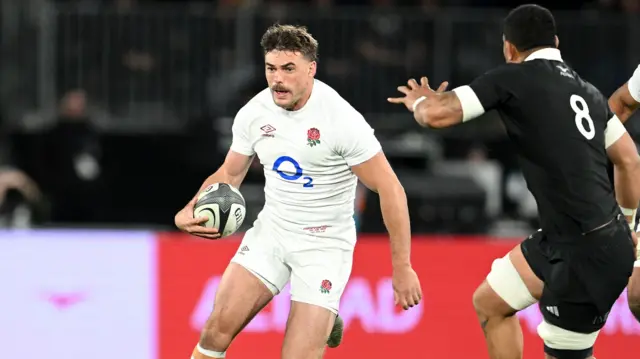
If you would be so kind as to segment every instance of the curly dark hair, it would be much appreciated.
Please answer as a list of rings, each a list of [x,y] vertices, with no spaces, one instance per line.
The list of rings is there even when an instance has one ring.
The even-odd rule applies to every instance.
[[[268,28],[262,37],[260,44],[265,54],[272,51],[285,51],[300,52],[308,61],[317,61],[318,55],[318,43],[308,31],[306,27],[302,26],[275,24]]]
[[[522,5],[512,10],[504,20],[503,29],[504,39],[510,42],[520,51],[527,51],[535,48],[544,47],[556,47],[556,25],[555,20],[551,12],[547,9],[538,5],[531,4]]]

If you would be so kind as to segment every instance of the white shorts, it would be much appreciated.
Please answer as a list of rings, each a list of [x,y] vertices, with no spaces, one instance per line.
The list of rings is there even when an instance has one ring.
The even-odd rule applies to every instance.
[[[327,246],[328,238],[319,238],[312,235],[289,232],[274,225],[266,225],[257,221],[254,227],[247,231],[240,245],[236,254],[231,261],[241,265],[257,276],[274,294],[278,294],[290,280],[291,300],[324,307],[337,314],[341,297],[351,273],[353,258],[353,249],[347,250],[338,246]]]

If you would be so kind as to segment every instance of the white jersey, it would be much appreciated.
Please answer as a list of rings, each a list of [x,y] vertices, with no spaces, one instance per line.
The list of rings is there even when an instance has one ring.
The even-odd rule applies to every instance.
[[[639,65],[630,79],[629,78],[628,84],[628,88],[631,95],[634,99],[635,101],[640,103],[640,67]]]
[[[357,180],[349,167],[364,163],[382,150],[371,128],[360,113],[356,110],[333,89],[320,81],[315,79],[310,99],[299,111],[288,111],[275,105],[269,88],[262,91],[247,103],[237,114],[232,129],[233,134],[232,151],[249,156],[256,154],[264,168],[265,178],[265,207],[258,217],[258,221],[273,222],[285,230],[322,237],[335,237],[335,233],[354,233],[354,204]],[[355,243],[354,237],[347,241]]]

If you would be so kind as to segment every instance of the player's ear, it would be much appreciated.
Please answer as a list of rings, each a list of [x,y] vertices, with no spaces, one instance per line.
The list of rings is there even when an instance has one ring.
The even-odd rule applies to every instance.
[[[559,39],[556,35],[555,37],[555,47],[558,48],[559,48]]]
[[[316,61],[312,61],[309,66],[308,75],[311,77],[315,77],[317,70],[317,63]]]
[[[505,40],[503,40],[503,54],[506,62],[509,63],[513,62],[516,59],[518,55],[517,50],[509,41]]]

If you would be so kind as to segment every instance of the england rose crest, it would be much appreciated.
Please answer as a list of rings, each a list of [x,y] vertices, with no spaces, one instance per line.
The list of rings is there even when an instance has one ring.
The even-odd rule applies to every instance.
[[[308,130],[307,134],[308,138],[307,137],[308,145],[312,147],[316,145],[320,144],[320,131],[316,128],[312,128]]]
[[[321,293],[328,294],[332,288],[332,284],[331,281],[325,279],[321,282],[320,291]]]

